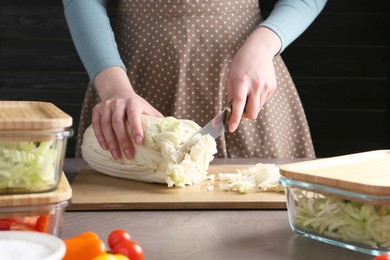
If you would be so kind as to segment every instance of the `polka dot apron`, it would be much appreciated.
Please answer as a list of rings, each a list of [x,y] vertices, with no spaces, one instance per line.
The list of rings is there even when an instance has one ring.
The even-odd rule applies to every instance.
[[[234,55],[247,37],[262,20],[257,0],[119,0],[116,24],[116,39],[121,57],[127,67],[130,81],[136,92],[150,103],[164,115],[193,120],[202,127],[217,114],[226,103],[225,75],[229,65]],[[225,135],[217,140],[219,150],[215,157],[308,158],[314,158],[314,151],[306,118],[298,94],[287,69],[279,55],[274,60],[277,82],[277,90],[268,103],[263,107],[257,120],[243,119],[237,131]],[[93,87],[89,84],[84,102],[79,126],[76,156],[80,157],[80,147],[84,131],[91,123],[92,108],[99,100],[98,95]]]

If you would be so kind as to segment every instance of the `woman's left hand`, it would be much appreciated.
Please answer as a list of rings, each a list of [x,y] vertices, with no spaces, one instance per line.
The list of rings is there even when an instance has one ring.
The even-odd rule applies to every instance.
[[[272,31],[265,27],[259,27],[251,34],[238,51],[233,59],[228,72],[226,81],[227,93],[227,101],[233,100],[233,108],[229,123],[229,131],[233,132],[237,129],[242,117],[252,119],[256,119],[261,109],[264,105],[272,96],[276,89],[276,80],[273,62],[273,58],[279,51],[281,47],[281,43],[279,37]]]

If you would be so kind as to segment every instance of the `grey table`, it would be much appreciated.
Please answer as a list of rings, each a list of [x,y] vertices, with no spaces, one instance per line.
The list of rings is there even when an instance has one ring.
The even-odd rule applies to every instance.
[[[286,210],[150,210],[144,211],[133,210],[129,211],[71,211],[65,213],[63,230],[61,237],[66,238],[77,235],[85,231],[94,231],[106,242],[108,235],[113,229],[125,229],[132,235],[133,239],[139,242],[145,250],[145,260],[199,260],[240,259],[244,260],[261,259],[277,260],[281,259],[318,260],[326,259],[349,260],[355,259],[364,260],[374,258],[372,256],[330,245],[303,237],[293,232],[290,227]],[[65,159],[64,171],[70,183],[85,163],[82,159]],[[218,164],[253,164],[257,162],[282,164],[294,161],[279,160],[217,159],[212,162]]]

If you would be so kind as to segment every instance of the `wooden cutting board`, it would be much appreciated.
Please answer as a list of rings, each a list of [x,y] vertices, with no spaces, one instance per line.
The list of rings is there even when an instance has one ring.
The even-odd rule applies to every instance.
[[[180,188],[174,187],[168,188],[166,184],[156,184],[139,182],[126,179],[117,178],[99,173],[86,165],[78,174],[72,184],[72,204],[66,210],[132,210],[173,209],[286,209],[286,198],[283,192],[278,193],[274,192],[255,192],[244,194],[232,191],[227,191],[221,187],[220,183],[216,180],[213,191],[208,190],[209,179],[199,184]],[[235,173],[237,169],[245,169],[254,165],[210,165],[209,170],[209,174],[227,173]]]

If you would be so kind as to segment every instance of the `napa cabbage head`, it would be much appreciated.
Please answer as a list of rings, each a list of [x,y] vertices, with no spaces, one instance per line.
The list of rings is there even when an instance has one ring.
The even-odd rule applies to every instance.
[[[109,151],[106,151],[101,148],[94,134],[92,126],[89,126],[84,134],[82,146],[82,156],[90,167],[102,173],[118,177],[147,182],[166,183],[170,187],[174,186],[181,187],[198,183],[207,178],[207,172],[209,165],[217,151],[215,139],[208,135],[198,135],[190,145],[187,153],[182,156],[179,161],[174,161],[171,155],[201,128],[194,121],[183,119],[177,119],[173,117],[160,118],[144,115],[142,117],[142,124],[144,132],[144,141],[142,145],[137,145],[132,138],[131,138],[135,151],[135,155],[130,161],[123,156],[118,160],[114,160]],[[130,136],[131,137],[131,129],[127,125]]]

